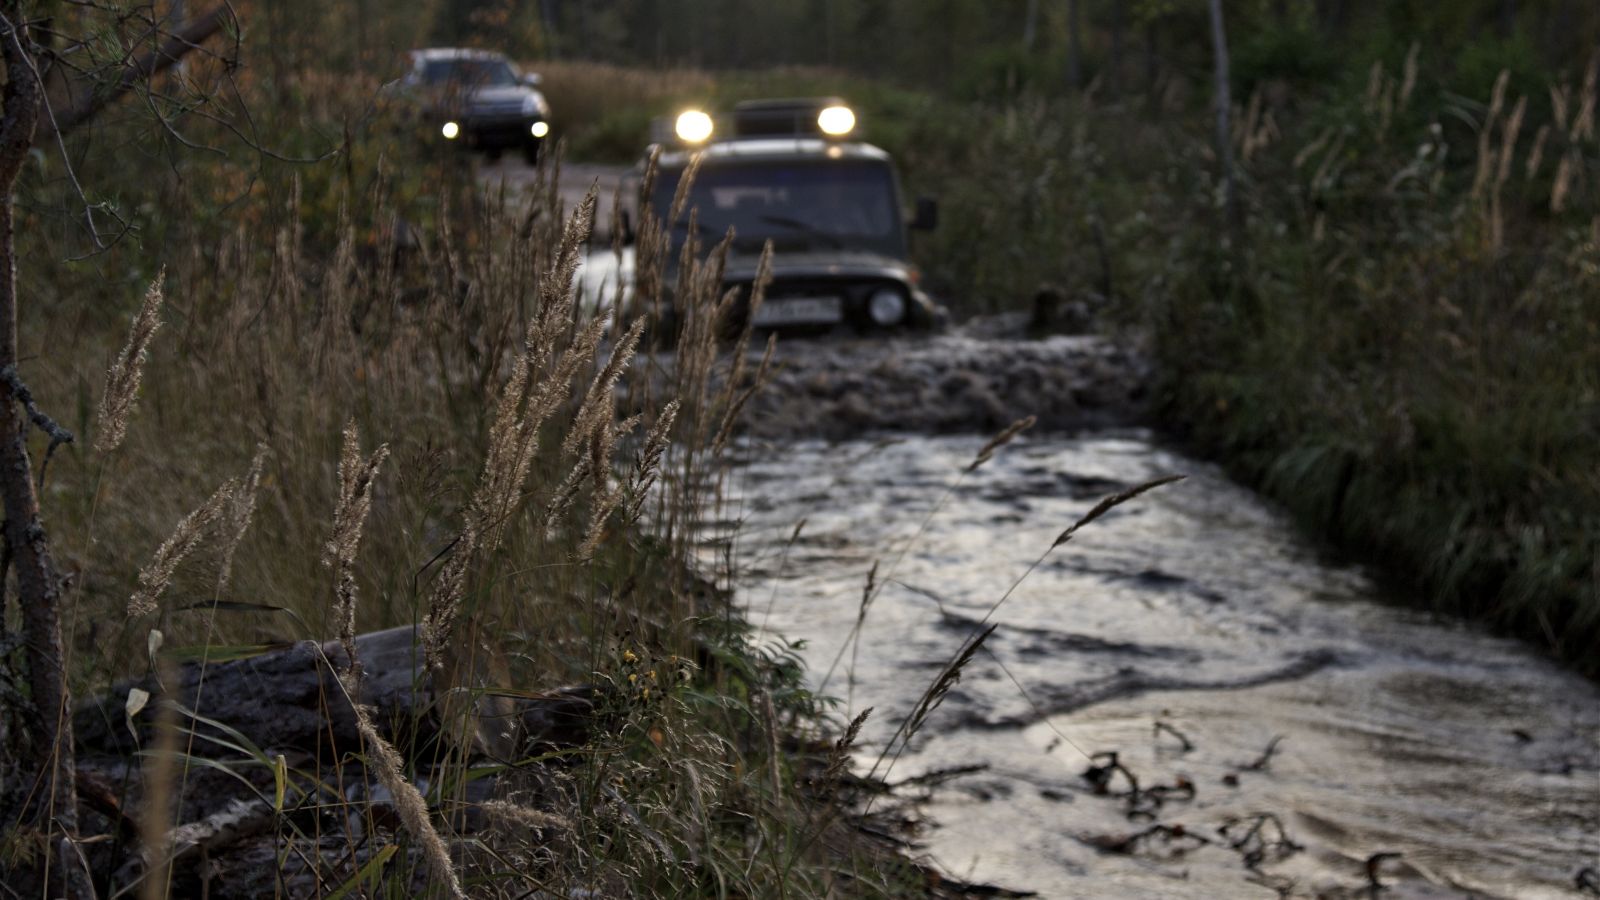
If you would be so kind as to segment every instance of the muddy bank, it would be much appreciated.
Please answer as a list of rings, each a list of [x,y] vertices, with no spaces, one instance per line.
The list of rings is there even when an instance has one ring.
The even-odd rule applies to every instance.
[[[1150,367],[1139,354],[1111,338],[1087,335],[1028,338],[1022,318],[999,317],[974,321],[937,335],[917,335],[887,339],[780,337],[772,382],[753,399],[745,420],[749,435],[767,439],[803,437],[833,440],[886,431],[930,433],[992,432],[1023,416],[1037,415],[1041,427],[1054,430],[1079,430],[1140,422]]]

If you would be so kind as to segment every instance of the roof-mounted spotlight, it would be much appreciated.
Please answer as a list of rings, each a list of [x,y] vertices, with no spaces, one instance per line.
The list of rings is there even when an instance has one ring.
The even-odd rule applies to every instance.
[[[824,107],[817,115],[817,124],[822,133],[831,137],[842,137],[852,132],[856,124],[856,116],[849,107],[839,105]]]
[[[675,125],[675,133],[680,140],[689,144],[699,144],[708,140],[712,135],[714,128],[713,122],[710,116],[701,110],[687,110],[678,116]]]

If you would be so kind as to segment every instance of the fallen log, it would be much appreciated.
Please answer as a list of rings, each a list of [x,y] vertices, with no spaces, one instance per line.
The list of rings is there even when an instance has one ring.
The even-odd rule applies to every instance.
[[[118,683],[110,691],[80,706],[74,714],[74,728],[82,753],[126,755],[151,745],[159,707],[173,701],[183,713],[181,724],[202,734],[235,743],[239,735],[268,755],[292,750],[315,754],[361,752],[355,709],[338,675],[347,668],[347,657],[339,642],[302,641],[251,657],[221,662],[182,664],[165,691],[156,675]],[[508,687],[473,678],[471,686],[442,695],[435,690],[435,675],[425,669],[415,628],[404,626],[358,636],[356,642],[364,673],[354,701],[366,707],[381,735],[400,746],[418,747],[443,738],[447,716],[440,713],[455,698],[470,704],[477,751],[508,760],[528,753],[583,744],[594,717],[598,690],[586,685],[535,693],[502,691]],[[148,692],[150,700],[130,718],[126,712],[129,693],[134,688]],[[207,743],[206,755],[227,755],[224,747]]]

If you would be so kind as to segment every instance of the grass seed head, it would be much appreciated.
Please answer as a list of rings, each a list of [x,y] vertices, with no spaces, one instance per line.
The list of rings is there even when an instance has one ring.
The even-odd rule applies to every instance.
[[[239,479],[229,479],[205,503],[182,518],[173,531],[157,550],[149,564],[138,573],[136,589],[128,601],[127,610],[129,616],[142,616],[157,611],[159,599],[169,585],[178,566],[205,538],[239,488]]]
[[[970,473],[989,461],[999,449],[1010,443],[1016,437],[1036,424],[1036,416],[1031,415],[1022,419],[1016,420],[985,444],[976,455],[973,462],[969,465],[966,471]]]
[[[161,323],[159,315],[164,298],[164,269],[149,286],[140,309],[134,318],[125,344],[108,370],[97,417],[95,449],[103,453],[110,453],[119,447],[125,438],[127,426],[136,402],[148,348]]]

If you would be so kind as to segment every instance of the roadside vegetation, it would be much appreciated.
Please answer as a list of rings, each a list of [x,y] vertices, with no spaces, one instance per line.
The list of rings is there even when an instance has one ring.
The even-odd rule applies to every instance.
[[[907,813],[883,798],[871,828],[846,810],[849,743],[824,739],[826,705],[808,692],[789,647],[755,646],[729,598],[730,572],[699,553],[719,506],[727,446],[762,361],[746,334],[732,372],[716,359],[729,305],[719,293],[718,248],[704,246],[679,296],[696,299],[672,373],[635,358],[644,319],[631,313],[612,323],[575,304],[570,286],[578,254],[589,251],[594,201],[564,209],[551,168],[517,196],[485,196],[464,159],[419,144],[403,116],[375,99],[383,73],[302,41],[241,58],[195,54],[180,78],[185,97],[131,97],[67,139],[68,154],[36,152],[19,185],[20,364],[34,397],[75,439],[58,447],[47,429],[29,439],[50,546],[61,572],[62,666],[77,706],[56,720],[76,726],[78,759],[59,768],[35,731],[34,674],[18,615],[0,617],[4,746],[0,748],[0,881],[16,896],[776,896],[944,896],[958,890],[906,856],[892,834]],[[664,231],[639,221],[640,269],[659,286]],[[309,653],[304,682],[228,666]],[[239,22],[287,28],[274,11],[241,4]],[[266,727],[308,704],[320,728]],[[56,800],[76,792],[82,816],[64,830]],[[363,636],[399,625],[402,643]]]

